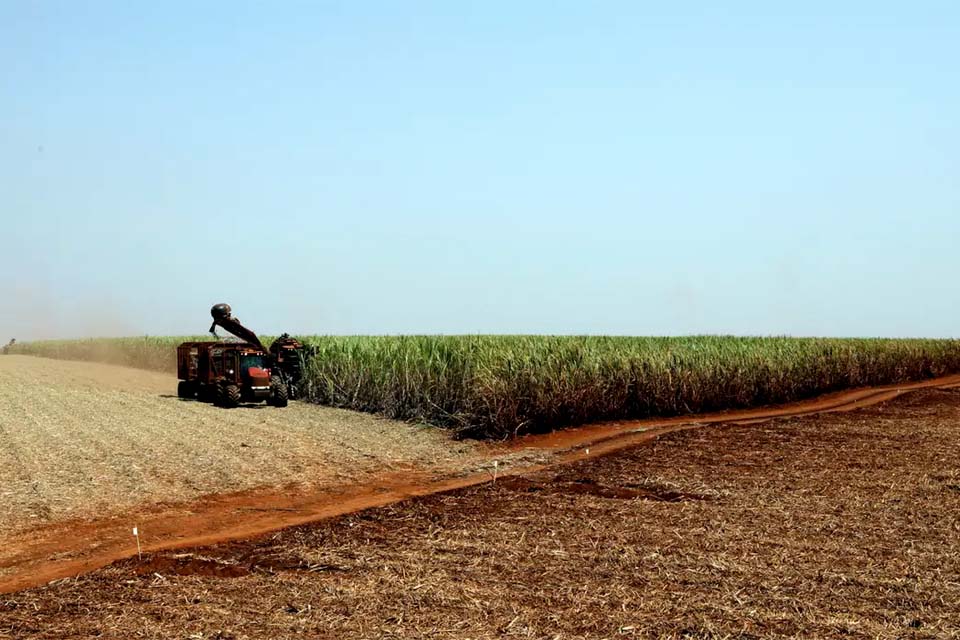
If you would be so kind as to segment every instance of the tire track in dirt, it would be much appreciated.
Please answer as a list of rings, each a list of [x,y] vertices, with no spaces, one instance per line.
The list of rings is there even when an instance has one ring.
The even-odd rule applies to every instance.
[[[878,404],[915,390],[960,388],[960,374],[928,381],[846,391],[776,407],[662,419],[609,423],[525,437],[510,442],[487,445],[483,457],[488,464],[457,474],[430,473],[413,468],[381,474],[373,480],[353,485],[318,487],[289,486],[207,496],[187,504],[157,505],[133,512],[96,520],[77,520],[47,524],[6,538],[0,553],[0,593],[12,592],[98,569],[114,561],[137,555],[137,546],[131,535],[132,524],[139,525],[144,552],[189,548],[260,536],[281,529],[386,505],[421,496],[446,492],[494,481],[496,477],[512,477],[615,452],[642,444],[667,433],[722,424],[748,425],[783,418],[852,410]],[[499,470],[493,463],[507,461]]]

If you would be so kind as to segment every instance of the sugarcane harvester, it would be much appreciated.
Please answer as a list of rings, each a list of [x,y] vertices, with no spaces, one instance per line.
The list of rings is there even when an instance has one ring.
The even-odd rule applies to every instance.
[[[209,331],[218,341],[194,341],[182,343],[178,348],[178,395],[183,398],[195,398],[213,402],[222,407],[234,407],[243,402],[266,402],[272,406],[285,407],[290,399],[297,397],[301,389],[306,358],[311,353],[302,343],[286,334],[274,341],[268,351],[255,333],[244,326],[233,316],[229,305],[221,303],[210,308],[213,321]],[[217,325],[238,338],[243,342],[221,342],[216,332]]]

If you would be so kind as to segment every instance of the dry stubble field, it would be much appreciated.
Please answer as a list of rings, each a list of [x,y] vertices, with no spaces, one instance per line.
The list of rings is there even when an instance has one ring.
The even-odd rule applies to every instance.
[[[262,486],[351,484],[375,473],[410,467],[448,469],[464,464],[472,449],[468,443],[453,442],[445,432],[348,411],[295,402],[283,410],[258,404],[230,410],[176,398],[176,378],[170,375],[95,363],[69,362],[10,355],[0,357],[0,535],[56,521],[120,512],[139,505],[188,501],[206,494],[244,490]]]
[[[928,390],[909,394],[889,403],[846,413],[781,419],[749,426],[721,425],[668,434],[646,445],[529,476],[414,500],[279,532],[256,540],[154,554],[122,561],[87,575],[0,597],[0,637],[19,638],[416,638],[766,638],[770,637],[945,638],[960,637],[960,390]]]

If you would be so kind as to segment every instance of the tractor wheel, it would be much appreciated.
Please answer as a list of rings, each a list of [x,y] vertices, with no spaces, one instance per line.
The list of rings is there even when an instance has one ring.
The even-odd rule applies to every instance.
[[[233,384],[228,384],[220,387],[219,390],[219,403],[221,407],[228,408],[233,408],[239,405],[241,398],[241,393],[239,387]]]
[[[281,407],[286,407],[288,404],[288,389],[286,384],[284,384],[282,380],[274,378],[271,382],[271,394],[269,402],[272,406]]]
[[[180,381],[178,384],[178,390],[177,388],[178,397],[186,399],[193,398],[195,395],[195,391],[194,387],[190,382],[186,381]]]

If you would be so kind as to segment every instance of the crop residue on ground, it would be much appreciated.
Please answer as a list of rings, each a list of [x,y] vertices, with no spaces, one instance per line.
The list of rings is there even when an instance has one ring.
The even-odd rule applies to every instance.
[[[527,477],[424,498],[293,529],[257,540],[175,551],[126,560],[91,574],[7,596],[0,605],[0,628],[13,637],[265,637],[584,638],[955,637],[960,631],[960,493],[951,488],[960,484],[960,391],[930,390],[850,413],[783,419],[760,425],[714,427],[673,433],[645,446]],[[686,499],[625,498],[617,489],[673,493]],[[567,490],[579,484],[604,490]]]

